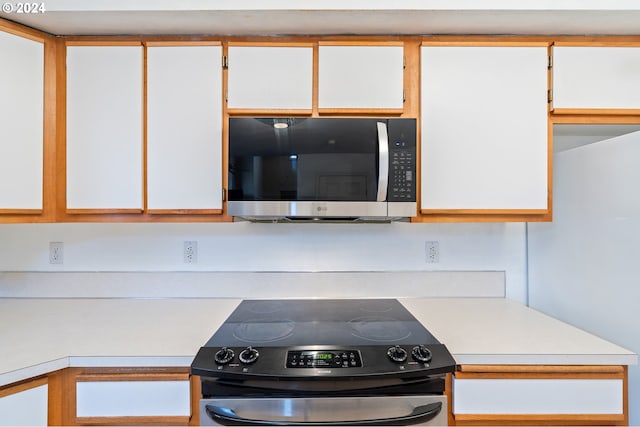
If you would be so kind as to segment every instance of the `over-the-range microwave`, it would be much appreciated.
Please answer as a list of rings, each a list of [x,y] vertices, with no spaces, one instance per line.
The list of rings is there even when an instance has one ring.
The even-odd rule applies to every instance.
[[[235,117],[229,119],[228,204],[229,215],[252,220],[346,220],[387,221],[416,216],[416,120],[404,118],[359,118]]]

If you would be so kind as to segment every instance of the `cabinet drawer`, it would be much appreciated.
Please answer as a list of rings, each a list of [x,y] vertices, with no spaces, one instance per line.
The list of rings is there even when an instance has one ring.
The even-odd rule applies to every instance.
[[[460,414],[623,414],[623,380],[609,379],[455,379],[453,386],[453,414]]]
[[[97,382],[77,382],[76,387],[76,417],[128,417],[151,416],[189,416],[191,412],[190,405],[190,381],[101,381]]]

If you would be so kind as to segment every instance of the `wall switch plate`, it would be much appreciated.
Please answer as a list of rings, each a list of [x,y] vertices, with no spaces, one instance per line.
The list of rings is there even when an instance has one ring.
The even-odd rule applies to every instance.
[[[425,249],[426,263],[439,263],[439,241],[426,241],[425,244]]]
[[[64,258],[64,246],[63,242],[49,242],[49,264],[63,264]]]
[[[198,248],[197,241],[184,241],[183,248],[183,262],[189,264],[193,264],[197,263],[197,258]]]

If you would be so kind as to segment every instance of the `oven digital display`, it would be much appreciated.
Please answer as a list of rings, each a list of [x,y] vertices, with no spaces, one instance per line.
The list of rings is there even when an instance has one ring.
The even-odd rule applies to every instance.
[[[315,355],[315,359],[322,360],[329,360],[333,358],[333,354],[331,353],[318,353]]]
[[[340,350],[288,351],[286,365],[287,368],[323,368],[332,367],[339,368],[362,367],[361,353],[357,350],[346,349],[348,350]]]

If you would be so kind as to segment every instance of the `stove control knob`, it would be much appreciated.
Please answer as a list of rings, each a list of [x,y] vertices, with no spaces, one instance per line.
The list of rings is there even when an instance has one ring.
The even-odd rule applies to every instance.
[[[228,348],[229,347],[223,347],[217,352],[216,353],[214,357],[216,363],[221,364],[223,365],[228,363],[233,359],[234,355],[234,354],[233,350]]]
[[[405,350],[398,345],[395,346],[388,349],[387,354],[390,359],[395,362],[404,362],[407,358],[407,354],[406,350]]]
[[[259,355],[259,352],[255,349],[250,346],[245,349],[239,354],[239,359],[242,363],[249,364],[254,362],[258,359]]]
[[[421,362],[426,363],[430,361],[432,357],[431,351],[424,345],[419,345],[412,348],[412,355],[415,360]]]

